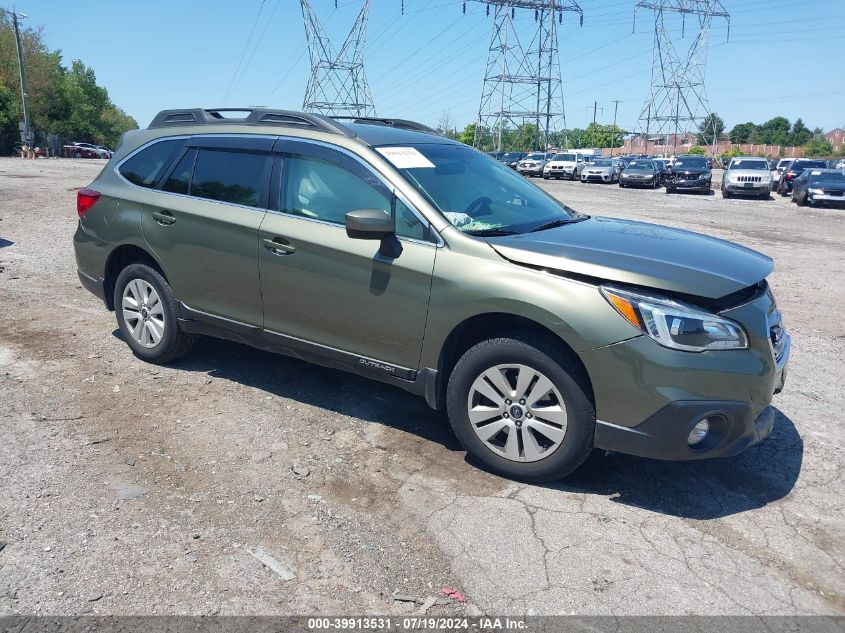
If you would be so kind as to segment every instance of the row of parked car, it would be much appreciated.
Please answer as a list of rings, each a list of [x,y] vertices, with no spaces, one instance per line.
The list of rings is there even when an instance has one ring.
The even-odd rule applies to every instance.
[[[582,182],[618,183],[620,187],[646,187],[655,189],[663,185],[667,194],[682,191],[708,193],[712,191],[712,159],[698,155],[683,155],[671,159],[643,156],[599,157],[573,151],[558,153],[541,152],[492,154],[500,161],[524,175],[553,179],[565,178]],[[845,158],[828,161],[817,159],[783,159],[777,162],[761,157],[734,157],[725,166],[720,189],[723,197],[755,197],[767,199],[775,190],[783,196],[792,195],[795,202],[802,205],[845,203]]]
[[[114,151],[104,146],[80,142],[75,142],[62,146],[61,156],[67,158],[89,158],[110,159]]]

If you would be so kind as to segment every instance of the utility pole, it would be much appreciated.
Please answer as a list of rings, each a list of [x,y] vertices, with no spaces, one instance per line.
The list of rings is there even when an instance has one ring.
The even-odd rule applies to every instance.
[[[474,140],[474,147],[483,147],[488,133],[499,151],[530,144],[531,148],[544,149],[548,147],[550,134],[557,130],[563,129],[566,144],[566,123],[558,46],[558,25],[562,24],[564,13],[578,14],[579,23],[583,23],[582,11],[576,0],[473,0],[485,8],[486,16],[492,17],[493,29],[489,47]],[[527,123],[533,123],[535,127],[533,138],[522,138]],[[506,133],[513,130],[520,131],[506,143]],[[526,28],[531,17],[534,21],[534,28]],[[466,13],[467,0],[463,0],[463,12]]]
[[[597,119],[597,101],[594,101],[593,116],[593,125],[596,125]]]
[[[725,19],[730,32],[730,16],[720,0],[636,0],[635,15],[639,9],[651,10],[653,20],[653,54],[650,90],[638,120],[638,131],[646,130],[646,147],[651,127],[656,127],[655,134],[662,138],[664,151],[669,149],[668,138],[673,135],[672,152],[676,153],[679,134],[695,130],[710,112],[705,86],[705,73],[710,32],[714,19]],[[686,29],[692,27],[694,37],[685,40]]]
[[[365,45],[370,0],[364,0],[357,18],[339,50],[335,49],[308,0],[300,0],[305,27],[311,66],[311,72],[303,102],[303,110],[330,116],[346,116],[359,117],[376,116],[373,100],[364,72],[363,54]]]
[[[18,18],[24,18],[29,17],[24,14],[18,14],[13,5],[12,16],[15,35],[18,60],[23,112],[23,136],[22,140],[25,145],[30,146],[32,141],[29,122],[28,99],[25,74],[24,57],[19,28]]]
[[[611,139],[611,156],[615,155],[614,154],[615,142],[617,117],[618,107],[620,100],[614,100],[615,107],[614,108],[614,115],[612,132]]]

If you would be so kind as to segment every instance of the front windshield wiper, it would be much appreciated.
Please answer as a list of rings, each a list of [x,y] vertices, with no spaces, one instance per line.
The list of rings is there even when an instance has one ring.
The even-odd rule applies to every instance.
[[[565,219],[559,218],[540,225],[530,230],[530,232],[536,232],[583,221],[588,219],[592,216],[586,215],[580,215],[570,219]]]
[[[464,233],[475,236],[484,237],[504,236],[517,234],[517,231],[500,228],[492,228],[488,229],[469,230]]]

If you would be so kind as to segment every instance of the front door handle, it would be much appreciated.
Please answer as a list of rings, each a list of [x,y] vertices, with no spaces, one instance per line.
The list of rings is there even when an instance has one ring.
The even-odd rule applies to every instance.
[[[268,238],[263,240],[264,247],[272,253],[272,254],[281,256],[293,254],[296,248],[285,239],[280,237],[276,237],[271,239]]]
[[[176,219],[170,211],[163,210],[165,211],[155,212],[152,215],[155,221],[159,224],[163,226],[171,225],[175,223]]]

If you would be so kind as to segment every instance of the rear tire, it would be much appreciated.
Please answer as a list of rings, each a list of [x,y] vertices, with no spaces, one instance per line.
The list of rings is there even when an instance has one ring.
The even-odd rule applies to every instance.
[[[464,353],[449,378],[446,397],[449,420],[456,435],[471,456],[487,469],[507,477],[526,481],[547,482],[561,479],[579,467],[592,451],[595,431],[595,412],[588,395],[588,381],[577,364],[545,337],[519,333],[483,341]]]
[[[125,341],[136,356],[151,363],[166,364],[187,354],[193,346],[194,338],[181,330],[178,321],[177,302],[169,285],[159,272],[145,264],[135,263],[127,266],[120,272],[115,283],[114,304],[118,326]]]

